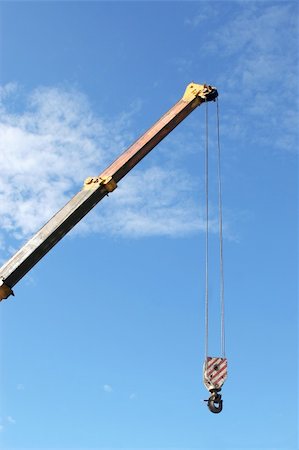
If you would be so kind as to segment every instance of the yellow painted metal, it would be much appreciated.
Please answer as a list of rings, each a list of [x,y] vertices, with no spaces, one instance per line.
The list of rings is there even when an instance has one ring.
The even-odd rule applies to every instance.
[[[111,192],[115,190],[117,186],[117,185],[112,176],[104,178],[102,178],[98,176],[99,177],[89,177],[85,180],[83,188],[85,190],[97,189],[100,186],[104,186],[107,191],[107,192]]]
[[[14,294],[11,288],[4,283],[3,280],[0,280],[0,301],[4,300],[2,299],[7,299],[10,295],[14,295]]]
[[[189,102],[195,98],[198,97],[205,99],[205,94],[209,92],[209,88],[211,87],[204,84],[202,84],[190,83],[187,87],[183,96],[183,100]]]

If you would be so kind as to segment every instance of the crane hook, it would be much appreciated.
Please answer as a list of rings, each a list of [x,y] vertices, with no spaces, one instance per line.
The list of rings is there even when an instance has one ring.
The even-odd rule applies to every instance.
[[[212,394],[208,400],[207,399],[207,403],[209,410],[213,413],[220,413],[222,410],[223,406],[223,402],[221,396],[221,394],[219,394],[219,390],[211,390]]]

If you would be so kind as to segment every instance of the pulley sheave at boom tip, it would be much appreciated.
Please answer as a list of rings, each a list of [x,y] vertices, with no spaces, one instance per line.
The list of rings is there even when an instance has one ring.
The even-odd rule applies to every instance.
[[[189,83],[182,98],[171,108],[148,130],[98,176],[87,178],[81,190],[59,211],[12,257],[0,268],[0,301],[14,294],[12,289],[23,276],[50,250],[104,197],[117,187],[117,183],[163,139],[198,106],[205,102],[215,100],[218,95],[216,88],[206,84]]]

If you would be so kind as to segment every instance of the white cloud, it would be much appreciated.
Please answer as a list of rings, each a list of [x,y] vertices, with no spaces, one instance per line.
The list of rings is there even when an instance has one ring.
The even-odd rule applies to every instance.
[[[297,87],[296,70],[296,64],[298,45],[297,39],[298,25],[297,19],[291,4],[282,4],[276,5],[265,5],[261,8],[256,4],[242,7],[231,19],[218,29],[214,39],[210,44],[210,49],[221,51],[221,55],[234,58],[230,71],[231,75],[230,80],[231,86],[241,89],[246,89],[246,93],[251,94],[256,101],[259,94],[265,93],[265,88],[274,80],[278,83],[272,87],[277,99],[283,94],[280,90],[284,85],[290,89]],[[260,101],[267,104],[267,95],[262,95]]]
[[[203,212],[199,206],[193,198],[192,184],[180,182],[181,179],[188,180],[188,175],[178,170],[167,170],[156,166],[143,171],[137,170],[128,176],[125,183],[119,187],[107,201],[101,212],[95,211],[89,215],[79,228],[79,231],[94,232],[102,231],[108,232],[112,235],[119,235],[133,238],[145,236],[181,236],[205,229]],[[210,225],[212,231],[216,230],[216,220],[212,219]]]
[[[235,142],[265,145],[271,145],[271,149],[295,152],[298,147],[298,79],[299,73],[298,50],[298,10],[296,2],[248,2],[218,3],[212,14],[207,17],[207,7],[200,5],[198,15],[198,24],[194,13],[194,20],[189,19],[189,25],[197,26],[197,33],[203,20],[205,29],[209,28],[206,34],[205,45],[200,46],[200,55],[210,60],[217,60],[217,72],[215,72],[215,85],[219,88],[220,106],[225,108],[225,113],[221,118],[222,134]]]
[[[191,58],[181,57],[177,57],[172,59],[172,63],[176,68],[179,73],[184,73],[184,76],[192,77],[193,75],[193,62]]]
[[[21,114],[11,113],[2,104],[0,119],[0,141],[1,163],[3,170],[0,182],[0,227],[14,233],[19,233],[23,236],[33,232],[43,222],[50,217],[53,212],[67,200],[74,186],[90,172],[93,163],[98,162],[103,165],[104,155],[104,149],[99,150],[96,145],[96,137],[104,135],[102,142],[102,147],[107,145],[107,134],[103,129],[103,123],[93,120],[83,97],[79,95],[72,97],[71,93],[53,89],[40,89],[33,92],[29,99],[28,109]]]
[[[184,22],[186,26],[187,25],[195,28],[197,27],[208,19],[208,15],[205,13],[199,13],[195,15],[196,16],[186,18]]]
[[[196,2],[194,5],[194,9],[190,8],[189,9],[190,12],[187,17],[185,17],[184,21],[184,25],[192,28],[195,29],[201,26],[203,26],[207,23],[211,23],[211,22],[217,14],[217,7],[211,7],[211,4],[208,2],[201,2],[199,3],[200,7],[199,7],[197,13],[196,11]],[[189,5],[192,6],[192,4]]]
[[[12,416],[8,415],[9,416],[0,417],[0,432],[3,432],[9,424],[10,425],[15,425],[16,423],[16,421]]]
[[[11,94],[16,92],[18,88],[17,84],[15,83],[10,82],[10,83],[5,84],[7,85],[0,86],[0,100],[1,102],[6,98],[10,96]]]
[[[12,425],[16,424],[16,420],[11,416],[7,416],[7,418],[6,418],[8,423]]]
[[[0,248],[5,247],[6,253],[17,245],[13,242],[5,243],[8,236],[21,240],[27,238],[41,226],[80,189],[85,177],[97,174],[121,152],[131,141],[130,126],[133,112],[141,106],[137,102],[132,111],[121,114],[110,122],[94,115],[87,99],[83,94],[75,90],[50,87],[38,88],[26,96],[16,84],[11,83],[2,87],[0,91],[0,143],[1,165],[0,192]],[[100,212],[94,211],[78,228],[78,232],[96,232],[129,237],[151,236],[155,235],[176,236],[201,230],[203,225],[198,206],[192,199],[190,183],[179,181],[191,178],[180,166],[176,152],[172,151],[163,168],[156,166],[141,170],[135,169],[111,196]],[[172,146],[181,144],[172,142]]]
[[[31,94],[20,101],[23,94],[16,84],[10,83],[0,89],[0,143],[1,165],[0,192],[0,227],[3,231],[0,235],[0,246],[4,246],[3,230],[20,239],[26,238],[45,222],[62,206],[66,203],[74,192],[78,190],[86,177],[96,174],[110,162],[120,150],[126,146],[128,135],[125,129],[130,121],[130,114],[122,114],[110,124],[94,116],[84,95],[76,91],[53,88],[42,88],[34,90]],[[16,100],[26,105],[22,112],[13,110]]]
[[[109,393],[113,392],[113,390],[112,386],[108,384],[104,384],[103,386],[103,390],[107,393]]]

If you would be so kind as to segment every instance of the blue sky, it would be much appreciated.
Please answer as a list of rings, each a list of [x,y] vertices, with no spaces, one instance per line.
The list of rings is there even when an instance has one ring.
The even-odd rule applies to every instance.
[[[223,388],[224,410],[220,415],[211,415],[203,401],[209,395],[202,383],[204,347],[204,106],[197,109],[121,182],[120,186],[42,260],[15,288],[16,297],[1,303],[0,450],[41,449],[53,450],[72,449],[217,449],[297,450],[298,346],[297,275],[298,25],[298,4],[286,1],[201,2],[0,2],[0,143],[1,165],[0,192],[0,259],[2,264],[81,187],[85,177],[96,175],[180,98],[189,82],[214,84],[219,92],[222,149],[226,323],[226,341],[229,376]],[[219,273],[217,251],[216,145],[216,106],[209,104],[211,162],[211,240],[210,283],[211,321],[210,350],[213,355],[219,354]]]

